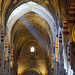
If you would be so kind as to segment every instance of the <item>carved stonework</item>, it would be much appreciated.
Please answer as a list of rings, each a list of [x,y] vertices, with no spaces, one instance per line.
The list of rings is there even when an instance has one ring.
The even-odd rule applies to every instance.
[[[31,65],[35,65],[36,63],[36,62],[35,58],[31,58],[29,61],[30,66]]]
[[[18,3],[17,2],[17,0],[14,0],[13,3],[14,4]]]

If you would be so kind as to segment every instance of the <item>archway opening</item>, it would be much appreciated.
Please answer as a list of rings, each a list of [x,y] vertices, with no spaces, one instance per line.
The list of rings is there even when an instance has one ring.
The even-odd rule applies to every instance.
[[[36,67],[40,69],[38,70],[40,70],[42,74],[48,74],[47,66],[48,58],[48,53],[50,52],[51,44],[52,40],[51,42],[51,38],[53,35],[54,30],[53,28],[54,24],[54,20],[52,16],[48,10],[40,5],[34,2],[30,1],[31,2],[28,2],[24,4],[21,5],[14,10],[9,17],[7,24],[7,32],[9,40],[9,44],[10,42],[13,50],[14,56],[13,60],[14,58],[13,69],[14,73],[22,74],[24,70],[28,68],[29,67],[31,68]],[[35,47],[35,51],[34,52],[30,52],[30,48],[32,47]],[[15,61],[16,59],[16,63]],[[23,9],[20,9],[21,8]]]
[[[41,75],[37,72],[32,70],[30,71],[26,72],[22,75]]]
[[[44,25],[48,26],[48,23],[41,17],[37,14],[33,12],[28,12],[30,13],[25,14],[20,18],[16,21],[12,28],[11,33],[11,37],[12,47],[14,51],[14,59],[17,60],[17,63],[13,63],[15,64],[14,65],[16,64],[17,68],[18,67],[17,72],[18,74],[22,74],[28,67],[33,68],[39,68],[39,70],[40,70],[42,74],[46,74],[48,73],[47,69],[47,65],[48,59],[47,61],[48,57],[48,52],[46,44],[50,44],[50,40],[48,39],[50,39],[48,34],[44,26],[46,26]],[[34,47],[35,51],[34,49],[34,52],[31,52],[31,47]],[[44,69],[43,67],[44,65]],[[15,68],[16,68],[16,67],[13,67]]]
[[[18,19],[25,14],[29,12],[33,12],[38,14],[40,16],[46,21],[47,21],[47,22],[49,25],[50,29],[46,29],[48,33],[50,38],[51,38],[51,34],[50,36],[51,33],[53,37],[54,32],[54,28],[55,22],[50,12],[50,11],[47,10],[47,9],[40,5],[34,2],[30,1],[31,2],[28,2],[17,7],[11,14],[8,19],[7,24],[8,33],[9,39],[9,43],[11,39],[10,37],[11,35],[11,30],[14,24],[17,20]]]

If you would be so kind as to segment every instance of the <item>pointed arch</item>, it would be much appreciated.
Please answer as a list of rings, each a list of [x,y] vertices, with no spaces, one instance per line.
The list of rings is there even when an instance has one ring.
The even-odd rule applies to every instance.
[[[9,41],[10,39],[11,34],[10,33],[12,28],[14,24],[17,20],[18,19],[23,15],[27,13],[32,11],[33,12],[37,13],[38,14],[44,19],[47,21],[51,29],[53,35],[54,31],[54,26],[55,22],[51,14],[47,9],[40,5],[34,2],[30,1],[30,2],[25,3],[21,5],[14,10],[9,17],[7,24],[8,31]],[[49,31],[49,33],[50,33],[50,32]],[[50,36],[51,36],[51,35],[50,34]]]

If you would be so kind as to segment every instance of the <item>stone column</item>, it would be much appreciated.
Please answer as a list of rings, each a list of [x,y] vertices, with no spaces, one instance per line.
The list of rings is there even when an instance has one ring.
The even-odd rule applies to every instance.
[[[71,55],[71,68],[74,72],[75,74],[75,43],[71,43],[70,46],[71,44],[71,51],[70,49]]]
[[[63,32],[63,48],[64,52],[63,50],[64,54],[64,67],[66,70],[67,71],[68,71],[67,58],[67,53],[66,40],[68,35],[68,31],[67,24],[68,26],[67,19],[64,19]]]
[[[51,71],[52,75],[54,75],[54,65],[53,56],[54,54],[52,49],[51,54]]]
[[[7,34],[4,39],[4,66],[5,74],[8,75],[9,64],[8,66],[9,63],[8,58],[8,47],[7,38]]]
[[[68,41],[67,50],[67,55],[68,67],[68,75],[70,73],[69,68],[70,70],[70,64],[71,66],[70,61],[70,48],[69,39],[68,37]]]
[[[18,66],[17,62],[17,59],[14,55],[13,66],[13,75],[17,75]]]
[[[0,34],[0,54],[1,52],[0,56],[1,54],[0,58],[1,62],[0,63],[0,75],[5,75],[4,72],[4,31],[3,27],[1,27]]]
[[[56,61],[55,50],[55,45],[53,45],[53,55],[54,67],[54,75],[56,75]]]
[[[54,75],[54,70],[55,69],[51,68],[51,55],[49,54],[48,58],[48,62],[47,66],[48,70],[48,75]]]
[[[0,72],[2,71],[1,67],[2,69],[2,55],[1,44],[1,35],[2,37],[1,32],[1,27],[0,30]],[[0,74],[1,75],[1,73]]]
[[[75,23],[75,3],[71,3],[69,13],[69,27],[68,25],[69,30],[70,42],[71,44],[73,42],[72,35],[72,30]]]
[[[51,75],[51,64],[50,61],[51,63],[51,58],[50,53],[48,57],[47,63],[48,75]]]
[[[62,60],[63,62],[62,57],[62,34],[60,30],[59,37],[59,75],[62,75]]]
[[[74,62],[75,54],[75,42],[73,41],[72,32],[73,27],[75,23],[75,4],[75,0],[74,1],[72,4],[71,2],[69,13],[69,33],[70,39],[70,43],[71,51],[70,49],[71,55],[71,66],[74,71],[75,71],[75,63],[74,65],[75,61]]]
[[[59,71],[58,73],[59,69],[59,56],[58,45],[58,38],[56,38],[56,44],[55,49],[56,61],[56,75],[58,75]]]
[[[8,56],[9,68],[9,75],[11,75],[11,65],[10,67],[11,59],[11,46],[12,45],[8,44]]]

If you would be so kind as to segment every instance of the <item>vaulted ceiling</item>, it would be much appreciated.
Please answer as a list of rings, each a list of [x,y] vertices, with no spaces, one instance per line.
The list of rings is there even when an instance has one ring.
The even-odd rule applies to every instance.
[[[44,42],[50,44],[49,36],[48,35],[47,31],[49,30],[48,26],[49,26],[47,22],[45,20],[35,13],[31,12],[27,13],[26,15],[24,15],[26,19],[24,22],[25,22],[25,26],[23,23],[20,19],[18,20],[17,21],[14,25],[12,29],[11,35],[12,37],[11,36],[12,40],[12,43],[16,50],[21,49],[28,40],[35,40],[39,42],[39,40],[43,43]],[[32,32],[33,29],[37,29],[36,30],[35,32]],[[42,45],[44,47],[47,45]],[[36,38],[39,37],[40,37],[40,39]],[[36,36],[37,37],[34,36],[35,34]],[[31,32],[30,30],[31,29]],[[36,35],[37,34],[39,35]]]
[[[33,12],[30,12],[26,14],[24,15],[23,15],[25,19],[24,22],[23,24],[23,22],[20,18],[17,20],[12,29],[11,35],[12,41],[12,45],[14,49],[14,54],[18,59],[18,74],[22,74],[26,69],[30,67],[30,68],[37,67],[37,65],[39,69],[43,74],[47,73],[47,65],[46,65],[47,63],[46,58],[47,60],[47,56],[46,52],[47,53],[45,49],[44,50],[45,44],[43,47],[43,45],[39,43],[39,40],[43,43],[41,40],[43,39],[44,42],[48,42],[50,43],[49,37],[46,30],[50,29],[48,27],[48,23],[42,18],[37,14]],[[30,52],[30,48],[32,47],[35,47],[35,52],[33,53]],[[35,29],[37,30],[34,32],[32,32],[34,28]],[[40,38],[40,39],[37,38],[41,37]],[[36,35],[37,34],[39,35]],[[42,68],[39,68],[40,67]]]
[[[55,12],[58,11],[58,14],[60,18],[61,21],[63,17],[64,16],[61,16],[67,14],[69,10],[69,6],[71,1],[74,2],[74,0],[44,0],[45,3],[52,13],[54,17]],[[0,11],[1,9],[1,2],[5,0],[0,0]],[[41,1],[40,1],[41,3],[43,2]],[[15,1],[17,0],[13,0]],[[35,1],[37,0],[33,0]]]
[[[18,72],[22,72],[21,71],[23,72],[27,67],[31,67],[35,65],[35,68],[38,64],[39,67],[41,67],[41,69],[39,68],[41,70],[42,68],[42,72],[44,74],[43,72],[46,72],[47,74],[47,61],[46,46],[47,48],[46,44],[51,45],[51,40],[50,40],[48,32],[50,33],[49,30],[50,32],[50,28],[46,20],[41,17],[41,16],[36,13],[32,12],[28,12],[30,13],[25,14],[19,18],[18,19],[13,26],[11,32],[11,40],[13,49],[15,50],[14,53],[15,56],[18,57]],[[73,0],[69,1],[71,0],[39,0],[37,1],[41,2],[40,4],[42,5],[42,1],[44,1],[44,2],[47,6],[47,8],[50,12],[51,10],[52,16],[53,16],[55,21],[57,20],[57,17],[59,17],[60,22],[62,25],[63,19],[64,17],[68,17],[70,2]],[[35,53],[33,54],[30,53],[29,49],[31,46],[35,46],[36,48],[36,56]],[[5,1],[4,0],[0,0],[0,11],[1,9],[1,1]],[[15,6],[11,6],[11,8],[13,7]],[[21,0],[17,0],[19,1]],[[37,0],[35,0],[33,0],[35,1]],[[57,16],[56,14],[57,12]]]
[[[40,2],[41,6],[43,1],[44,1],[44,2],[47,6],[47,7],[49,10],[49,12],[50,10],[55,20],[55,22],[57,18],[56,15],[56,11],[58,14],[57,16],[60,16],[59,17],[61,25],[63,21],[64,16],[65,17],[68,17],[70,2],[72,2],[70,1],[75,2],[75,0],[39,0],[36,2]],[[35,39],[32,34],[28,31],[24,24],[26,22],[21,21],[20,17],[15,24],[13,28],[11,33],[12,35],[12,40],[14,45],[12,46],[16,45],[16,49],[19,47],[20,48],[22,44],[23,43],[28,39],[26,38],[31,38]],[[49,36],[47,34],[47,30],[49,30],[49,28],[48,24],[45,20],[35,13],[31,12],[24,15],[25,18],[26,16],[27,25],[29,22],[32,26],[33,27],[38,31],[39,34],[40,32],[39,36],[43,38],[41,39],[45,39],[43,40],[47,42],[51,40],[47,40],[49,39]],[[1,6],[2,6],[1,2],[4,3],[1,1],[7,1],[5,0],[0,0],[0,12],[1,10]],[[17,0],[13,0],[15,1]],[[35,1],[37,0],[33,0]],[[1,12],[0,15],[1,16]],[[1,21],[1,17],[0,18]]]

